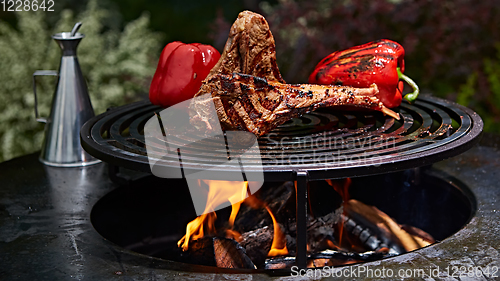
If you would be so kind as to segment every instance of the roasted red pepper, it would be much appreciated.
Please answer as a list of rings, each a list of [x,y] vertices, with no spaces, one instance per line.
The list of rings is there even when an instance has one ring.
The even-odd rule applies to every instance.
[[[399,106],[402,100],[403,83],[400,79],[406,82],[413,88],[413,92],[405,95],[404,98],[412,103],[417,97],[419,93],[419,89],[415,82],[403,74],[404,70],[404,57],[405,51],[401,45],[393,41],[384,39],[353,47],[346,50],[334,52],[320,61],[308,79],[310,84],[324,84],[341,85],[357,87],[368,87],[373,84],[377,84],[379,91],[378,97],[386,107],[392,108]]]
[[[153,104],[168,107],[191,98],[196,94],[200,87],[202,82],[220,58],[220,53],[212,46],[198,43],[186,44],[176,41],[166,45],[161,54],[158,65],[150,86],[149,95],[150,100]]]

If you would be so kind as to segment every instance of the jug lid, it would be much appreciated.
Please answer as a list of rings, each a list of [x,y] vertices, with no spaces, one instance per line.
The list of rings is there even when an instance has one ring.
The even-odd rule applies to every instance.
[[[71,32],[65,32],[57,33],[52,36],[53,39],[58,40],[72,40],[81,39],[85,37],[85,35],[80,33],[78,33],[78,31],[82,25],[82,23],[81,22],[77,22],[74,26]]]
[[[62,33],[57,33],[53,35],[52,36],[53,39],[60,40],[72,40],[81,39],[85,37],[85,35],[80,33],[77,33],[73,35],[72,36],[71,32],[60,32]]]

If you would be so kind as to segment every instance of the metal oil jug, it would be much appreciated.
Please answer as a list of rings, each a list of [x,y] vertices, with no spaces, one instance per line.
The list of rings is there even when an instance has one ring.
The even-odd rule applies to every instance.
[[[55,34],[51,37],[58,43],[62,51],[62,54],[59,71],[46,70],[36,71],[33,75],[33,85],[35,97],[35,113],[37,121],[45,123],[45,136],[39,159],[43,163],[47,165],[61,167],[79,167],[98,163],[101,161],[94,158],[84,151],[81,146],[80,137],[80,129],[85,122],[94,116],[94,111],[90,99],[86,83],[82,74],[76,53],[77,46],[84,37],[84,35],[77,32],[82,23],[77,23],[71,32],[64,32]],[[39,117],[37,106],[36,84],[35,77],[45,75],[57,76],[58,80],[55,93],[53,97],[50,115],[47,119]]]

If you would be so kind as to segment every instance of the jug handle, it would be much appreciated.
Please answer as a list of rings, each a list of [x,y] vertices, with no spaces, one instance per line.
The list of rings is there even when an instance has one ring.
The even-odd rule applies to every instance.
[[[35,113],[36,121],[43,123],[47,123],[47,122],[46,118],[43,118],[39,116],[37,101],[36,86],[36,76],[58,76],[58,72],[53,70],[38,70],[33,73],[33,83],[34,101]]]

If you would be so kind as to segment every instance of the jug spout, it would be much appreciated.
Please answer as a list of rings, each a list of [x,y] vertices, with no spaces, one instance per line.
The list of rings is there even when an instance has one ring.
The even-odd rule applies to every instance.
[[[59,70],[57,74],[58,80],[52,103],[50,115],[46,120],[45,129],[45,138],[39,160],[46,165],[62,167],[79,167],[98,163],[101,162],[90,155],[81,148],[80,136],[80,129],[84,123],[94,116],[94,111],[90,99],[86,83],[82,74],[76,53],[77,46],[85,35],[78,33],[63,32],[55,34],[51,37],[58,43],[62,51],[62,55]]]

